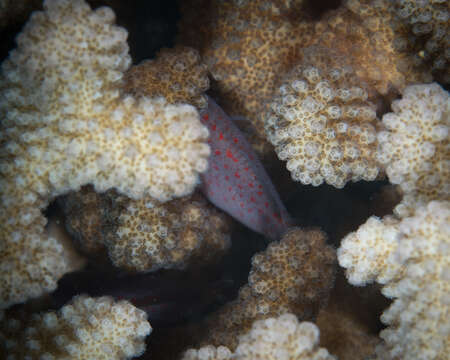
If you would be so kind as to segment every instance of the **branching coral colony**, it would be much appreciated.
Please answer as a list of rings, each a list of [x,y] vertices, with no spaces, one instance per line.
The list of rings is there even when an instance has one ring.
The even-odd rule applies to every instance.
[[[92,10],[84,0],[44,0],[43,11],[33,13],[17,39],[17,47],[2,64],[0,76],[0,304],[0,358],[11,359],[128,359],[145,353],[145,338],[152,331],[146,313],[125,300],[80,294],[58,310],[35,311],[15,306],[52,293],[63,275],[81,267],[80,257],[104,257],[122,271],[147,272],[159,269],[185,269],[197,264],[216,263],[230,245],[232,219],[209,203],[232,202],[221,208],[237,220],[245,218],[255,202],[255,224],[274,205],[268,200],[256,202],[254,196],[270,199],[284,208],[254,152],[267,161],[274,150],[298,185],[326,183],[339,189],[351,181],[386,179],[398,186],[402,199],[389,216],[369,218],[358,230],[346,235],[335,252],[319,229],[283,228],[266,250],[254,255],[248,281],[240,290],[237,298],[199,322],[181,330],[187,340],[177,356],[183,359],[329,359],[364,359],[447,359],[450,352],[450,96],[442,86],[449,86],[450,2],[443,0],[343,0],[339,6],[317,17],[310,17],[308,0],[281,0],[183,1],[178,46],[162,50],[156,58],[131,67],[126,30],[115,25],[115,15],[108,6]],[[325,309],[336,276],[336,257],[350,284],[362,286],[374,281],[382,285],[381,293],[393,301],[380,317],[386,327],[372,332],[335,304]],[[206,93],[211,83],[213,92],[226,113],[240,117],[245,136],[224,136],[227,124],[207,124],[199,116],[223,113],[218,106],[213,110]],[[67,227],[76,245],[66,244],[46,228],[45,208],[57,196],[65,214]],[[244,163],[256,166],[271,196],[232,168]],[[344,344],[326,349],[320,339],[320,329],[334,327],[327,320],[337,322],[335,331]],[[201,194],[194,188],[214,170],[222,178]],[[0,19],[5,18],[10,2],[0,1]],[[230,182],[231,191],[225,184],[229,176],[247,180]],[[225,161],[213,161],[222,151]],[[232,155],[237,146],[241,159]],[[213,118],[216,123],[227,114]],[[228,190],[234,196],[225,199]]]

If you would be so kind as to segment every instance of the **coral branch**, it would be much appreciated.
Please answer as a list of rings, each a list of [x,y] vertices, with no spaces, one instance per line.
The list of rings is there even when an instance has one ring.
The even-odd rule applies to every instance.
[[[280,241],[271,243],[265,251],[255,255],[252,260],[252,269],[248,279],[248,283],[241,288],[237,299],[226,305],[206,321],[207,335],[202,340],[202,344],[224,345],[234,350],[237,345],[238,337],[248,331],[255,320],[281,315],[286,312],[291,312],[303,320],[312,319],[327,300],[327,296],[333,284],[335,255],[333,249],[325,243],[325,235],[321,231],[315,230],[306,231],[296,228],[291,228]]]
[[[427,206],[418,208],[413,216],[399,221],[389,217],[382,220],[372,217],[354,233],[349,234],[343,241],[338,251],[339,264],[346,268],[349,282],[358,286],[375,280],[385,285],[381,293],[394,300],[392,304],[383,314],[381,320],[390,326],[379,334],[385,340],[384,355],[380,354],[381,358],[400,359],[446,359],[450,351],[448,332],[450,322],[448,314],[448,296],[450,292],[450,285],[448,279],[448,270],[450,266],[450,202],[432,201]]]
[[[55,289],[57,279],[69,270],[57,245],[43,231],[45,220],[40,212],[52,198],[70,190],[76,190],[86,183],[92,183],[99,192],[113,187],[133,198],[149,195],[161,201],[191,193],[198,182],[198,173],[206,170],[208,164],[209,148],[206,142],[208,131],[200,122],[198,112],[190,105],[168,105],[163,98],[135,100],[132,96],[121,97],[119,91],[124,73],[131,63],[126,42],[127,32],[113,24],[115,16],[111,9],[103,7],[93,11],[83,0],[46,0],[43,12],[35,12],[17,39],[18,47],[2,65],[0,80],[1,151],[0,168],[2,177],[0,181],[0,231],[2,244],[0,256],[2,276],[0,308]]]
[[[76,297],[69,303],[56,312],[51,311],[34,315],[24,322],[7,316],[1,320],[0,333],[1,345],[5,345],[4,351],[13,359],[28,359],[32,358],[47,359],[78,359],[82,360],[95,359],[126,360],[141,354],[145,351],[145,337],[151,333],[152,329],[146,318],[145,312],[136,308],[127,301],[116,302],[110,297],[93,298],[82,295]]]

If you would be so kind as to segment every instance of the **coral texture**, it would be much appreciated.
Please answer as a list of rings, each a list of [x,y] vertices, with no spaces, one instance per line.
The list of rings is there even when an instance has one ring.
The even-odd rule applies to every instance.
[[[5,346],[4,350],[10,359],[77,359],[81,360],[102,359],[118,360],[123,359],[130,359],[143,353],[145,349],[145,337],[151,333],[152,329],[146,318],[146,313],[136,308],[127,301],[116,302],[110,297],[93,298],[82,295],[76,297],[57,312],[50,311],[33,315],[28,321],[24,322],[14,318],[5,317],[1,320],[0,331],[0,338]]]
[[[252,260],[252,267],[248,280],[248,284],[241,288],[237,299],[225,306],[207,320],[208,333],[202,341],[203,344],[224,345],[234,350],[237,345],[238,336],[243,334],[249,330],[253,321],[279,315],[288,312],[292,312],[302,320],[313,318],[326,301],[328,293],[333,284],[335,255],[333,250],[330,246],[326,245],[324,232],[316,230],[305,231],[297,228],[291,228],[283,237],[281,241],[271,243],[265,251],[255,255]]]
[[[182,46],[178,46],[172,49],[162,49],[157,55],[156,59],[144,61],[138,65],[132,67],[125,75],[124,79],[125,83],[123,88],[126,93],[130,93],[136,96],[147,96],[151,97],[160,96],[164,96],[170,104],[181,103],[187,103],[195,106],[199,109],[203,108],[207,106],[207,101],[206,97],[203,93],[209,88],[209,82],[206,65],[201,62],[198,51],[192,48]]]
[[[431,81],[431,76],[425,67],[414,61],[414,51],[405,40],[408,30],[396,16],[393,10],[392,1],[388,0],[345,0],[341,8],[331,12],[315,24],[315,33],[320,35],[315,38],[314,44],[333,49],[347,58],[359,78],[368,84],[369,93],[371,97],[379,93],[386,94],[392,91],[397,91],[412,83]]]
[[[412,214],[415,208],[432,200],[450,199],[450,145],[449,141],[450,119],[450,95],[437,84],[411,85],[404,90],[402,99],[394,101],[391,105],[393,112],[384,115],[382,120],[387,130],[379,133],[378,138],[380,145],[378,160],[386,166],[386,172],[390,182],[399,185],[404,194],[403,200],[395,209],[396,214],[402,217]]]
[[[316,323],[320,330],[321,334],[321,344],[327,348],[331,352],[336,355],[338,359],[343,360],[367,359],[374,355],[376,346],[379,342],[379,338],[375,335],[369,335],[364,323],[356,321],[351,314],[342,311],[338,308],[335,308],[331,311],[327,310],[321,311]]]
[[[354,233],[349,234],[343,241],[338,251],[339,264],[347,269],[347,275],[351,284],[362,285],[375,280],[384,285],[382,292],[385,296],[394,299],[393,304],[382,314],[381,319],[389,327],[379,333],[385,342],[382,358],[386,356],[391,359],[446,359],[450,351],[449,331],[450,325],[448,296],[450,292],[450,284],[448,280],[448,270],[450,266],[450,202],[432,201],[427,206],[418,208],[413,216],[399,220],[391,218],[380,219],[372,217]]]
[[[326,348],[340,360],[363,360],[370,359],[375,353],[375,348],[381,341],[375,329],[371,328],[372,321],[378,325],[377,313],[370,308],[361,300],[365,299],[358,295],[358,291],[368,289],[352,287],[345,279],[341,279],[345,284],[345,288],[342,289],[342,285],[336,285],[330,297],[328,304],[320,310],[315,322],[320,330],[320,344]],[[368,297],[372,300],[375,296],[369,292]],[[336,295],[336,286],[341,287]]]
[[[200,1],[185,1],[182,6],[183,16],[180,26],[180,42],[198,48],[215,82],[215,88],[221,99],[221,104],[227,113],[245,117],[252,122],[258,135],[252,139],[258,149],[269,152],[271,148],[261,144],[264,138],[262,113],[274,90],[278,76],[289,69],[293,61],[299,57],[299,51],[302,46],[306,46],[312,41],[313,27],[308,23],[299,20],[291,21],[290,17],[291,13],[297,14],[303,1],[278,1],[258,0],[256,1],[214,1],[210,2]],[[199,8],[206,12],[204,15]]]
[[[377,119],[374,105],[369,101],[366,88],[350,66],[345,66],[345,59],[339,54],[320,47],[312,47],[305,50],[304,60],[285,75],[283,84],[276,93],[266,118],[265,129],[269,140],[274,146],[279,158],[288,161],[286,165],[293,179],[302,183],[317,186],[325,182],[340,189],[350,180],[375,180],[380,170],[375,160]]]
[[[319,340],[319,330],[316,325],[310,322],[303,322],[299,323],[297,317],[292,314],[284,314],[276,318],[271,318],[257,321],[252,325],[252,329],[245,335],[239,339],[239,344],[235,351],[237,359],[254,359],[263,358],[269,360],[307,360],[311,359],[318,360],[332,360],[337,358],[329,354],[327,350],[318,346]]]
[[[450,39],[449,35],[450,29],[450,3],[446,0],[427,0],[423,1],[411,0],[395,0],[395,12],[408,26],[410,30],[409,39],[413,44],[417,52],[416,60],[427,62],[435,74],[435,79],[448,84],[450,81]]]
[[[298,360],[302,359],[381,360],[447,360],[450,349],[450,195],[449,94],[450,72],[449,0],[190,0],[176,1],[66,0],[0,0],[1,64],[0,75],[0,359],[126,359],[134,357],[174,360],[186,349],[183,360]],[[322,231],[288,227],[321,225],[339,249],[338,256],[342,269],[336,269],[336,252]],[[248,228],[228,226],[231,219],[213,206],[220,207]],[[156,328],[145,355],[145,337],[152,331],[148,321]],[[131,33],[115,25],[115,16],[107,3],[118,13],[118,22]],[[230,257],[221,258],[233,239]],[[22,30],[24,19],[38,7]],[[134,67],[133,60],[149,58]],[[60,225],[64,220],[71,237]],[[178,20],[178,40],[173,41]],[[10,44],[16,35],[17,49]]]
[[[102,254],[106,250],[115,266],[131,271],[153,271],[163,268],[184,268],[189,264],[194,264],[201,258],[202,264],[211,263],[226,252],[230,245],[231,219],[208,203],[204,197],[199,193],[162,203],[148,197],[136,200],[125,197],[114,191],[108,191],[99,195],[91,188],[84,188],[79,192],[70,194],[64,197],[62,202],[66,216],[66,226],[74,236],[82,250],[89,255]]]
[[[94,11],[83,1],[46,0],[43,11],[34,13],[17,40],[18,46],[3,63],[0,79],[1,152],[0,165],[1,176],[0,189],[1,204],[0,219],[2,245],[0,255],[3,273],[10,274],[2,277],[0,307],[6,306],[54,289],[58,278],[69,269],[60,261],[56,261],[53,255],[59,252],[56,244],[43,233],[45,220],[40,212],[53,197],[91,182],[99,192],[113,187],[133,198],[147,194],[161,201],[191,193],[198,180],[198,174],[207,169],[209,148],[206,142],[208,131],[201,123],[196,109],[189,105],[168,105],[163,98],[153,99],[144,98],[137,101],[130,96],[121,97],[119,91],[123,74],[130,64],[125,30],[114,25],[114,15],[111,9],[103,7]]]
[[[180,360],[227,360],[236,358],[228,348],[223,346],[215,347],[211,345],[207,345],[197,349],[189,349],[184,352]]]
[[[263,320],[259,320],[254,322],[250,330],[244,335],[239,338],[239,343],[233,355],[228,348],[221,346],[217,348],[209,345],[201,348],[199,350],[191,349],[187,350],[183,355],[182,360],[225,360],[229,359],[244,360],[253,360],[257,359],[272,360],[332,360],[337,358],[328,353],[326,349],[319,347],[319,330],[315,324],[310,322],[299,322],[296,316],[287,312],[277,317],[273,317]]]
[[[105,203],[105,197],[101,194],[96,193],[91,186],[85,186],[76,192],[72,192],[58,199],[58,203],[61,207],[65,216],[64,219],[65,226],[73,241],[83,253],[91,255],[100,253],[104,250],[102,228],[104,223],[105,211],[108,207]]]
[[[188,264],[209,263],[223,255],[230,246],[230,219],[223,213],[217,210],[211,205],[199,193],[189,196],[163,203],[148,198],[128,201],[111,225],[106,227],[104,241],[111,259],[116,266],[134,271],[154,271],[160,268],[185,268]]]
[[[205,68],[198,64],[194,68],[194,74],[190,74],[189,67],[181,66],[177,69],[171,70],[177,62],[184,62],[198,63],[198,53],[189,48],[181,47],[163,51],[157,59],[154,71],[156,75],[161,68],[166,70],[165,65],[169,61],[168,70],[174,71],[175,84],[186,84],[178,85],[174,89],[169,86],[157,86],[156,79],[148,69],[150,62],[135,67],[130,70],[125,83],[125,91],[146,96],[164,96],[172,101],[194,102],[198,107],[203,107],[201,111],[201,120],[211,133],[208,142],[211,148],[212,155],[209,159],[209,168],[201,176],[202,181],[201,188],[206,197],[215,205],[255,231],[259,232],[273,239],[279,239],[291,223],[291,219],[280,199],[278,194],[263,166],[243,135],[229,117],[212,98],[204,95],[199,95],[201,99],[194,100],[189,93],[190,84],[194,82],[201,84],[206,77]],[[203,88],[198,84],[196,94]],[[206,99],[206,107],[201,103]],[[190,60],[183,60],[187,56]]]
[[[279,239],[292,221],[280,199],[278,194],[263,166],[249,144],[247,140],[230,118],[211,97],[199,94],[209,85],[205,67],[199,63],[199,57],[197,52],[190,48],[184,47],[178,47],[171,50],[163,50],[156,60],[146,62],[131,69],[128,73],[124,88],[126,92],[147,96],[164,96],[172,102],[179,101],[193,103],[201,109],[201,120],[211,133],[208,142],[211,148],[212,155],[209,160],[208,170],[203,173],[201,188],[206,197],[216,206],[253,230],[261,233],[273,239]],[[173,79],[161,79],[161,69],[171,73]],[[174,86],[166,84],[167,80],[173,80]],[[163,81],[163,86],[159,85],[158,81]]]
[[[398,243],[398,221],[395,217],[387,216],[382,219],[372,216],[364,224],[360,226],[356,232],[351,233],[344,238],[338,251],[340,265],[348,270],[346,272],[349,282],[352,284],[364,285],[375,280],[380,283],[384,284],[393,276],[392,274],[398,272],[401,265],[397,262],[393,261],[389,256],[394,256]]]

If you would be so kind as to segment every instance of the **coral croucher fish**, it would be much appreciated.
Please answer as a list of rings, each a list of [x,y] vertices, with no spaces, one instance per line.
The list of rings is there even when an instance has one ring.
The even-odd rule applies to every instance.
[[[205,196],[215,205],[251,229],[274,240],[280,239],[282,235],[292,223],[291,219],[266,171],[248,142],[234,123],[215,101],[208,97],[208,107],[201,112],[201,122],[207,126],[210,132],[209,144],[211,148],[211,153],[208,170],[201,175],[202,180],[201,189]]]

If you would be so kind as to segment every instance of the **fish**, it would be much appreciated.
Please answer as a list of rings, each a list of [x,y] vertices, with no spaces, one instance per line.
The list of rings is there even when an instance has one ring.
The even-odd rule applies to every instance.
[[[210,202],[255,232],[262,234],[273,240],[279,240],[293,222],[278,193],[264,167],[249,143],[230,117],[224,111],[212,98],[208,96],[208,106],[200,112],[201,122],[208,128],[210,135],[208,142],[211,148],[211,153],[208,170],[201,175],[200,189]]]

